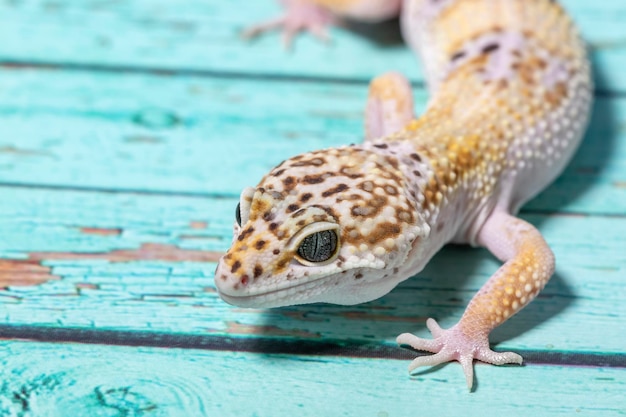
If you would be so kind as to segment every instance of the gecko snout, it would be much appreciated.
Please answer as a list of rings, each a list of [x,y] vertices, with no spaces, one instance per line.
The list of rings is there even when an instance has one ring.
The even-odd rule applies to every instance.
[[[244,294],[251,278],[245,273],[238,274],[238,271],[241,267],[241,261],[235,261],[229,264],[228,260],[223,257],[219,262],[215,272],[215,283],[218,293],[233,296],[240,296]]]

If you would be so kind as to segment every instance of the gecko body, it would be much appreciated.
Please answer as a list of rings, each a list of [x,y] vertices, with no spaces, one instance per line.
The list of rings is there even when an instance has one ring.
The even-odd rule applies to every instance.
[[[591,99],[590,71],[584,47],[571,20],[556,2],[549,0],[407,0],[395,3],[378,0],[310,1],[330,14],[356,16],[366,10],[368,19],[400,12],[405,39],[422,59],[432,97],[424,114],[415,119],[409,82],[398,73],[385,74],[372,81],[366,111],[366,141],[362,144],[311,152],[290,158],[271,170],[256,187],[243,190],[238,208],[232,246],[219,263],[214,278],[221,297],[231,304],[248,307],[271,307],[317,302],[356,304],[384,296],[400,282],[418,273],[442,246],[451,242],[487,247],[503,263],[471,301],[458,324],[443,330],[430,318],[427,324],[434,337],[431,341],[404,333],[397,341],[436,354],[415,358],[409,369],[457,359],[463,366],[469,387],[473,380],[472,361],[476,359],[495,364],[522,363],[519,354],[492,352],[488,342],[488,333],[530,302],[541,291],[555,270],[554,256],[540,233],[531,225],[515,216],[520,207],[556,178],[573,154],[586,127]]]

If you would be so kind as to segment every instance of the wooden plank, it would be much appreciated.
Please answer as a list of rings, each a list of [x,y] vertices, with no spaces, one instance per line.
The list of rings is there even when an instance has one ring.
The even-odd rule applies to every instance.
[[[339,83],[304,82],[188,77],[170,77],[136,74],[27,70],[0,70],[0,183],[60,187],[208,195],[238,196],[243,187],[255,184],[270,168],[286,158],[304,151],[362,141],[362,111],[367,90],[362,86]],[[619,127],[626,124],[626,99],[599,97],[596,103],[593,121],[585,142],[563,176],[528,207],[536,211],[614,214],[626,214],[626,132]],[[423,89],[416,89],[418,107],[423,109],[427,95]]]
[[[36,325],[221,336],[303,338],[313,340],[351,340],[393,344],[396,335],[409,330],[427,336],[424,320],[431,315],[448,327],[458,320],[467,302],[498,265],[486,251],[460,247],[447,248],[419,277],[407,281],[386,297],[371,303],[349,307],[322,305],[295,307],[262,311],[229,307],[218,298],[213,282],[216,254],[229,246],[235,200],[151,195],[7,188],[0,188],[0,194],[6,197],[0,207],[0,255],[13,263],[5,266],[4,276],[27,282],[32,274],[57,278],[39,286],[13,287],[0,292],[0,324]],[[625,315],[623,276],[626,264],[622,249],[626,246],[626,218],[559,215],[525,215],[527,219],[538,226],[554,249],[558,260],[558,272],[538,299],[494,334],[492,341],[502,349],[522,349],[550,351],[624,352],[622,319]]]
[[[468,394],[459,366],[454,364],[412,377],[407,377],[405,361],[289,355],[269,355],[211,351],[11,342],[2,342],[0,374],[3,381],[0,390],[0,404],[7,415],[32,415],[85,417],[94,415],[191,416],[256,416],[331,415],[336,416],[457,415],[460,409],[466,415],[482,415],[486,407],[495,415],[522,416],[533,415],[551,415],[619,416],[626,410],[626,377],[624,369],[546,366],[502,367],[476,365],[478,385],[474,393]]]
[[[334,44],[330,47],[305,36],[298,40],[296,50],[288,54],[282,50],[277,33],[252,43],[243,42],[239,36],[240,30],[260,19],[274,17],[279,11],[273,0],[258,1],[234,0],[226,2],[188,1],[182,4],[165,0],[135,0],[131,2],[117,2],[56,0],[53,4],[46,0],[8,1],[0,3],[0,37],[4,40],[0,46],[0,62],[45,62],[178,70],[185,69],[224,73],[281,76],[344,78],[365,82],[375,75],[390,70],[398,70],[408,73],[417,82],[422,82],[422,75],[412,54],[403,46],[396,21],[381,27],[356,26],[352,30],[338,29],[332,31]],[[620,0],[593,2],[585,0],[562,0],[563,4],[575,18],[592,49],[593,61],[603,74],[597,80],[597,88],[606,91],[626,91],[626,74],[622,70],[626,62],[623,22],[626,17],[626,4]]]

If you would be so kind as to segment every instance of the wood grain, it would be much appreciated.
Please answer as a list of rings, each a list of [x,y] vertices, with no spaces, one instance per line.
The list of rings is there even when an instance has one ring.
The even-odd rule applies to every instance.
[[[312,356],[274,355],[170,349],[111,347],[4,342],[0,355],[0,374],[4,382],[0,389],[0,403],[9,415],[68,416],[76,417],[136,415],[147,416],[244,416],[331,415],[335,416],[454,415],[461,409],[467,415],[482,415],[486,406],[496,415],[525,416],[531,414],[560,415],[619,416],[626,408],[623,392],[626,388],[622,370],[581,367],[540,366],[508,367],[476,366],[481,388],[469,396],[458,367],[448,366],[409,378],[403,362],[380,359],[354,359]]]
[[[422,74],[413,55],[403,46],[397,23],[392,22],[380,28],[356,25],[349,30],[332,30],[333,43],[330,47],[309,37],[299,38],[295,49],[286,60],[278,34],[269,35],[255,42],[245,43],[239,33],[246,27],[263,19],[269,19],[279,12],[274,1],[231,0],[226,2],[210,1],[186,1],[184,5],[166,0],[136,0],[129,2],[90,0],[79,1],[59,0],[52,3],[46,0],[8,1],[0,3],[0,37],[5,40],[0,46],[0,62],[83,64],[110,67],[159,69],[165,71],[195,70],[209,74],[284,77],[312,77],[367,82],[374,76],[389,70],[406,71],[416,82],[423,82]],[[604,92],[626,91],[626,73],[622,71],[626,58],[626,44],[623,36],[623,22],[626,17],[626,5],[620,0],[593,2],[586,0],[562,0],[564,5],[577,21],[590,45],[594,63],[606,72],[596,86]],[[376,55],[364,65],[364,58]]]
[[[362,141],[362,121],[367,89],[360,85],[315,82],[263,81],[239,79],[158,76],[146,74],[105,74],[88,72],[27,70],[0,70],[0,167],[0,184],[51,187],[58,189],[86,189],[208,197],[238,197],[242,188],[254,184],[271,168],[290,156],[306,151]],[[540,212],[570,212],[620,215],[626,213],[626,117],[626,98],[597,98],[589,133],[580,150],[561,178],[527,207]],[[421,109],[425,106],[427,92],[416,88],[416,101]]]
[[[12,287],[0,292],[4,313],[0,318],[2,323],[132,330],[251,337],[266,336],[392,342],[396,335],[406,330],[426,335],[424,320],[433,315],[449,326],[459,318],[467,302],[497,267],[497,263],[486,251],[460,247],[450,247],[438,256],[420,276],[406,282],[386,297],[371,303],[350,307],[321,305],[262,311],[232,308],[218,299],[213,282],[214,263],[197,262],[227,249],[231,238],[236,199],[191,198],[135,194],[0,188],[0,192],[12,198],[0,206],[0,226],[5,232],[0,239],[0,253],[31,266],[35,260],[51,274],[62,279],[36,287]],[[557,255],[557,274],[538,299],[494,334],[493,340],[505,348],[542,350],[567,349],[596,352],[623,352],[622,318],[625,314],[623,274],[626,264],[623,249],[626,245],[626,218],[616,217],[529,214],[524,217],[539,226]],[[139,249],[150,245],[169,249],[147,257]],[[84,228],[120,231],[116,233],[85,233]],[[188,257],[184,262],[176,262],[172,256],[176,251]],[[197,221],[207,221],[206,229],[197,229]]]
[[[254,184],[272,165],[303,151],[360,141],[367,82],[373,76],[394,69],[411,75],[419,112],[428,98],[416,60],[401,43],[396,21],[373,27],[356,25],[333,29],[330,47],[303,36],[292,53],[284,53],[276,33],[247,44],[238,37],[242,27],[279,11],[273,1],[63,0],[0,0],[0,287],[0,338],[0,406],[1,416],[204,416],[371,415],[379,417],[410,415],[520,415],[624,415],[626,411],[626,340],[624,336],[626,249],[626,93],[626,3],[620,0],[564,0],[591,46],[597,97],[591,125],[582,147],[561,178],[524,208],[523,217],[539,227],[557,254],[557,273],[537,300],[491,335],[497,350],[513,349],[525,355],[527,367],[477,366],[478,390],[468,396],[458,364],[439,367],[408,378],[405,369],[414,353],[396,346],[393,338],[405,330],[427,337],[424,320],[432,316],[448,327],[458,320],[467,302],[498,265],[485,250],[449,246],[421,273],[378,301],[351,307],[317,305],[267,310],[246,310],[230,307],[220,300],[213,284],[214,261],[229,246],[236,202],[242,187]]]

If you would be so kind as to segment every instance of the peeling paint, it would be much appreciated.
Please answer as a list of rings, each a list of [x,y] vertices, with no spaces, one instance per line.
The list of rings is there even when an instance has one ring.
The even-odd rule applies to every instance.
[[[57,280],[61,277],[51,274],[51,268],[40,264],[35,260],[14,260],[0,259],[0,287],[15,286],[29,286],[38,285],[51,280]]]
[[[44,261],[63,260],[104,260],[115,263],[142,261],[189,262],[217,262],[223,253],[209,251],[182,249],[172,245],[152,243],[144,243],[138,249],[114,250],[109,252],[93,253],[47,252],[33,252],[29,254],[27,259],[14,260],[0,259],[0,287],[17,286],[27,286],[38,285],[51,280],[60,280],[59,276],[52,274],[52,267],[43,265]],[[110,234],[112,229],[96,229],[90,232],[98,234]]]
[[[103,236],[118,236],[122,234],[122,229],[118,228],[105,228],[85,227],[80,228],[81,233],[88,234]]]
[[[318,333],[313,333],[297,329],[282,329],[276,326],[264,325],[252,325],[231,321],[226,321],[227,326],[226,333],[230,335],[247,335],[256,334],[266,336],[284,336],[314,339],[320,339],[321,335]]]
[[[196,230],[203,230],[208,228],[208,222],[204,221],[191,221],[189,224],[189,228]]]
[[[174,245],[155,243],[145,243],[136,249],[114,250],[109,252],[83,253],[43,252],[34,252],[29,254],[29,259],[42,261],[45,260],[104,260],[112,262],[153,261],[194,262],[217,262],[222,255],[222,252],[205,251],[199,250],[181,249]]]

